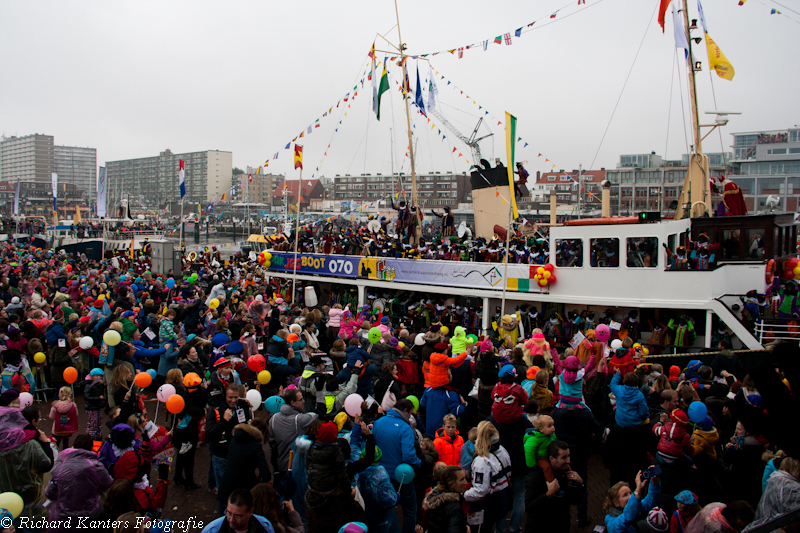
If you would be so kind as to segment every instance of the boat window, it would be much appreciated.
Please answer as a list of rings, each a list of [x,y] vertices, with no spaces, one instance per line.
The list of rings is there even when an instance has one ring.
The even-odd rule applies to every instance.
[[[740,259],[739,254],[741,234],[739,229],[722,230],[722,249],[723,259],[732,260]]]
[[[677,235],[675,234],[670,234],[668,237],[668,248],[674,252],[675,251],[676,243],[676,239]]]
[[[582,239],[556,239],[556,267],[583,267],[583,246]]]
[[[658,238],[654,237],[638,237],[636,238],[627,238],[626,242],[627,266],[633,268],[653,268],[658,266]]]
[[[763,229],[757,228],[746,229],[747,243],[747,258],[760,260],[765,258],[765,241]]]
[[[619,238],[599,238],[597,239],[590,239],[590,259],[592,267],[608,268],[619,267]]]

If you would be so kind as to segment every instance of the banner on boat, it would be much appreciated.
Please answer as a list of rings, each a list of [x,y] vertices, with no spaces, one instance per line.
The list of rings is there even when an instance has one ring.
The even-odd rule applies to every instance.
[[[483,263],[365,257],[298,253],[296,260],[297,273],[339,277],[370,279],[370,280],[469,288],[503,290],[504,266],[500,263]],[[543,292],[534,279],[535,271],[540,265],[529,265],[509,264],[507,268],[507,290],[522,292]],[[292,273],[295,263],[294,253],[280,252],[272,252],[272,258],[269,270]]]

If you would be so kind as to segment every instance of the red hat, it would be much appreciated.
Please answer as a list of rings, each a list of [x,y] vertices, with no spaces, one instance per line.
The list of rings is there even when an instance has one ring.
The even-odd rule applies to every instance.
[[[318,431],[317,439],[323,442],[332,443],[336,442],[338,437],[338,426],[333,422],[326,422],[321,425]]]
[[[689,424],[689,418],[687,414],[683,410],[679,409],[675,409],[670,413],[670,417],[673,421],[685,424]]]
[[[93,305],[94,308],[98,309],[102,309],[103,305],[103,300],[95,300],[92,305]]]
[[[213,365],[214,369],[217,369],[231,366],[231,361],[228,359],[224,358],[220,358]]]
[[[442,352],[442,353],[446,352],[448,348],[448,344],[439,342],[441,343],[436,343],[434,346],[434,350],[438,352]]]
[[[129,450],[120,457],[114,465],[114,479],[128,479],[135,480],[137,476],[137,472],[140,465],[140,457],[134,452]]]
[[[680,379],[681,369],[680,367],[676,365],[672,365],[669,370],[669,379],[670,381],[674,380],[678,380]]]

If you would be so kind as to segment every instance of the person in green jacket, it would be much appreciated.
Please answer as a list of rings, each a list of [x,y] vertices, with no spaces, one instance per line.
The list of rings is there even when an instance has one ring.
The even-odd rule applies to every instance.
[[[452,348],[452,354],[460,354],[466,352],[466,329],[461,326],[455,326],[454,333],[450,341]]]
[[[138,328],[134,321],[134,315],[133,311],[124,311],[121,316],[120,322],[123,326],[122,337],[123,342],[131,342],[133,334]]]
[[[546,478],[547,482],[552,482],[554,478],[553,471],[549,461],[547,452],[549,445],[557,440],[553,418],[547,415],[541,415],[536,420],[535,425],[533,430],[528,430],[523,437],[523,444],[526,464],[530,469],[537,465],[541,468]]]

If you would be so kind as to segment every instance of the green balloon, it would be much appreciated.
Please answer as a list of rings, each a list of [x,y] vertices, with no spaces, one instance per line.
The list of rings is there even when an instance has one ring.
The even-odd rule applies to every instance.
[[[474,334],[470,334],[466,337],[472,341],[472,344],[476,344],[478,341],[478,337]]]
[[[417,412],[419,408],[419,400],[416,396],[412,395],[410,395],[405,398],[407,399],[412,402],[412,403],[414,407],[414,412]]]
[[[375,344],[381,341],[382,332],[381,329],[377,327],[373,327],[369,330],[368,337],[370,343]]]

